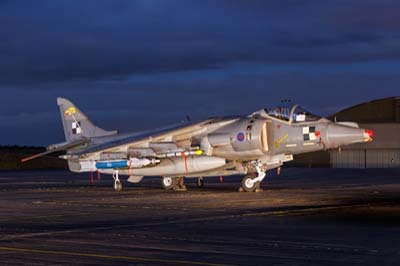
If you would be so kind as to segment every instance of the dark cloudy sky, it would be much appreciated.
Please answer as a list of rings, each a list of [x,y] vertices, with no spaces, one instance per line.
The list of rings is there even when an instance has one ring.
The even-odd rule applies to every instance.
[[[107,129],[120,129],[124,131],[134,131],[177,122],[189,115],[196,119],[222,114],[243,114],[276,104],[283,98],[289,98],[304,105],[316,113],[329,114],[360,102],[400,94],[400,1],[379,0],[307,1],[284,0],[276,1],[225,1],[155,0],[63,1],[57,0],[39,1],[0,0],[0,120],[1,144],[40,145],[64,141],[56,100],[57,96],[67,97],[88,114],[96,124]]]

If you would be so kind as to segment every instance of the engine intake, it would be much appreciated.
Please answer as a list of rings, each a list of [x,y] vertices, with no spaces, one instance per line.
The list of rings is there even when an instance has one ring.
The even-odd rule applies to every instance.
[[[249,118],[244,118],[226,126],[210,134],[202,140],[202,147],[205,151],[209,150],[207,146],[212,149],[220,155],[224,152],[236,153],[247,152],[257,150],[261,154],[265,154],[268,150],[267,127],[267,121],[263,119]]]

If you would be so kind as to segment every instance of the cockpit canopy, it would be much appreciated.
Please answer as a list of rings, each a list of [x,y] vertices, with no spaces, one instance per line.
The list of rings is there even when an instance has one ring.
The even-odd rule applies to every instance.
[[[284,121],[296,123],[315,121],[316,121],[322,118],[321,117],[310,112],[298,105],[295,105],[291,107],[283,106],[279,106],[275,108],[267,108],[263,110],[270,116]]]

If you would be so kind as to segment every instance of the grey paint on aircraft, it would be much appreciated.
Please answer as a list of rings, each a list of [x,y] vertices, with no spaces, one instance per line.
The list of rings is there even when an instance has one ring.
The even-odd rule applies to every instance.
[[[61,157],[68,160],[71,171],[77,172],[98,170],[105,173],[114,174],[114,179],[118,181],[118,174],[133,176],[151,176],[155,175],[170,176],[209,176],[214,174],[223,176],[241,173],[244,174],[258,172],[258,177],[253,182],[261,182],[265,175],[266,170],[279,167],[285,162],[293,159],[293,155],[327,149],[331,149],[350,144],[371,141],[373,132],[359,128],[355,122],[336,123],[308,112],[299,106],[288,107],[280,106],[270,109],[264,109],[253,113],[247,116],[236,116],[212,118],[197,122],[186,122],[151,131],[128,134],[118,134],[118,131],[107,131],[95,126],[83,112],[67,99],[58,98],[57,102],[60,107],[61,116],[66,138],[66,142],[49,146],[49,153],[52,149],[61,150],[65,149],[67,154]],[[107,162],[107,160],[126,160],[128,165],[133,158],[142,158],[151,159],[158,162],[144,167],[126,167],[119,169],[96,169],[92,166],[99,162]],[[141,177],[130,179],[140,181]]]

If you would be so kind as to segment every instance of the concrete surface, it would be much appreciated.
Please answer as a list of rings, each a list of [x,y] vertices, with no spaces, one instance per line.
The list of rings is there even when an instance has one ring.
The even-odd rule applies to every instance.
[[[62,171],[0,172],[0,265],[336,265],[400,265],[400,169],[376,170],[300,169],[283,169],[281,177],[269,172],[269,179],[263,183],[264,193],[239,193],[240,177],[225,178],[221,185],[218,178],[205,179],[205,188],[197,189],[194,179],[188,182],[187,193],[162,190],[159,178],[147,178],[140,185],[125,184],[124,190],[119,193],[112,190],[112,177],[104,176],[92,186],[88,175],[78,175]]]

